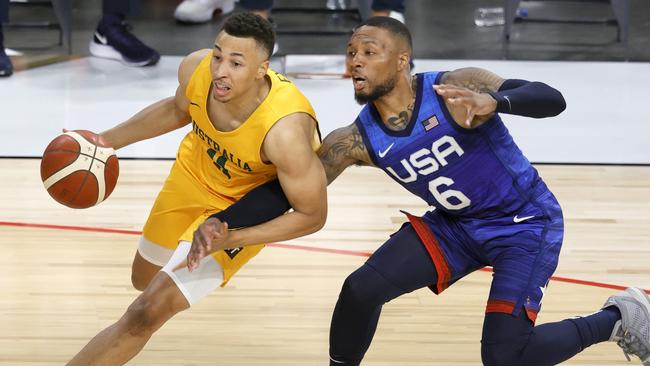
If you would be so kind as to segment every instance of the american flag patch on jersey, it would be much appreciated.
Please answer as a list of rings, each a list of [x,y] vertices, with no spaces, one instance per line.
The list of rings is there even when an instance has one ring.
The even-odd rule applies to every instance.
[[[429,118],[425,120],[422,122],[424,127],[425,131],[428,131],[435,127],[439,125],[439,122],[435,114]]]

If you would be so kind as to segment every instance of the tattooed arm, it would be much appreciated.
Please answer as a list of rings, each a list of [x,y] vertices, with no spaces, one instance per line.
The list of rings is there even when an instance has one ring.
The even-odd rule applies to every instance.
[[[323,142],[318,152],[318,155],[325,169],[328,185],[345,170],[348,166],[355,165],[373,165],[370,158],[357,126],[354,124],[335,130],[328,135]]]
[[[456,122],[464,128],[475,128],[491,118],[495,112],[512,114],[536,118],[541,118],[559,115],[567,106],[561,93],[544,83],[515,79],[504,79],[489,71],[478,68],[463,68],[443,74],[439,85],[434,86],[435,91],[445,98],[445,102],[451,114]]]
[[[468,68],[463,68],[444,73],[440,80],[440,84],[446,84],[464,88],[479,93],[486,93],[490,91],[498,91],[505,80],[499,76],[485,69],[472,67]]]

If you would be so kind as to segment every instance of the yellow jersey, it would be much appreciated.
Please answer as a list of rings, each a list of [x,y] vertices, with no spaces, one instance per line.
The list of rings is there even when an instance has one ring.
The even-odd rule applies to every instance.
[[[177,155],[177,163],[208,190],[212,193],[232,203],[254,188],[277,177],[275,166],[263,161],[260,154],[265,137],[268,132],[278,120],[288,115],[299,112],[308,114],[316,121],[315,112],[307,99],[289,79],[271,69],[267,69],[267,76],[271,83],[268,95],[249,117],[235,130],[225,132],[217,130],[209,118],[207,110],[208,101],[211,96],[212,78],[210,68],[212,53],[208,53],[195,70],[186,89],[186,95],[190,102],[189,110],[192,121],[192,131],[187,134],[181,143]],[[313,145],[316,150],[320,144],[320,134],[317,126]]]

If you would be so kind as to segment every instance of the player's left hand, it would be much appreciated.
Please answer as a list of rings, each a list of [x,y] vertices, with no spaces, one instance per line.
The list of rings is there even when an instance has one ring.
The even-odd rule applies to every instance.
[[[187,266],[189,271],[192,271],[198,267],[202,259],[207,256],[216,251],[226,249],[229,237],[228,224],[217,219],[211,217],[201,224],[194,233],[191,247],[187,257]]]
[[[441,96],[447,100],[450,104],[465,107],[467,111],[466,119],[463,124],[465,128],[470,128],[477,127],[472,125],[475,116],[488,116],[496,111],[497,103],[491,95],[484,93],[478,93],[466,88],[447,84],[441,84],[439,85],[433,85],[434,90]]]

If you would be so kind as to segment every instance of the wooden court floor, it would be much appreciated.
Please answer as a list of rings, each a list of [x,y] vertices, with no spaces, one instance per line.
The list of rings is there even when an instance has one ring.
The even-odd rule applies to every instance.
[[[0,365],[62,365],[101,329],[117,319],[138,293],[130,286],[130,265],[141,226],[170,166],[171,161],[121,160],[121,176],[114,195],[98,207],[86,210],[72,210],[56,204],[42,188],[36,159],[0,159]],[[342,281],[405,220],[398,209],[420,214],[427,210],[424,204],[374,169],[353,167],[329,188],[330,209],[327,226],[316,234],[268,248],[246,266],[229,285],[167,323],[130,365],[326,365],[330,316]],[[650,167],[541,165],[537,167],[563,206],[566,226],[565,243],[556,275],[569,280],[550,282],[538,324],[596,311],[615,290],[602,285],[635,285],[650,289]],[[491,274],[477,271],[437,297],[427,290],[416,291],[385,305],[376,336],[363,365],[387,366],[434,365],[480,365],[480,332]],[[565,365],[630,365],[615,344],[599,344],[588,349]],[[574,280],[590,281],[594,284],[578,284]],[[121,232],[101,231],[95,229],[117,229]]]

